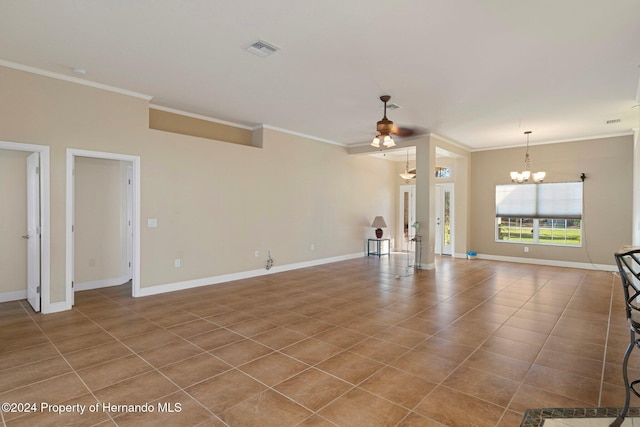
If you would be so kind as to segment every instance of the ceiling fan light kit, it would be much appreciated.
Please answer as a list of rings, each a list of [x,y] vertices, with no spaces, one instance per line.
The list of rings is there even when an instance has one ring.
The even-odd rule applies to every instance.
[[[388,95],[384,95],[379,98],[384,104],[384,115],[382,119],[377,122],[377,129],[378,135],[372,140],[371,146],[378,148],[380,148],[382,142],[382,146],[388,148],[394,147],[396,144],[390,134],[392,133],[394,126],[393,121],[389,120],[386,115],[387,107],[387,102],[392,98]]]
[[[533,131],[525,131],[524,133],[527,137],[527,141],[525,157],[524,164],[525,162],[525,168],[523,172],[514,171],[510,172],[510,177],[512,182],[516,183],[520,183],[527,182],[533,177],[533,183],[542,183],[546,175],[547,174],[543,171],[531,173],[530,168],[529,143],[529,136]]]

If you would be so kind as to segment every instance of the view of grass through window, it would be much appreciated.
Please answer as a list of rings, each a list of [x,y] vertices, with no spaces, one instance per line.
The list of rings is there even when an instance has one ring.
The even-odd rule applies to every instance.
[[[522,218],[499,218],[497,220],[497,240],[502,241],[523,242],[545,244],[549,244],[581,246],[581,219],[544,219]]]

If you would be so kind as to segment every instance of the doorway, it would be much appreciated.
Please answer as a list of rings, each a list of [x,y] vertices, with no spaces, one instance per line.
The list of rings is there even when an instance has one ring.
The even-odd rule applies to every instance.
[[[31,153],[27,159],[27,228],[24,232],[23,238],[27,239],[27,299],[36,312],[50,313],[64,309],[59,307],[59,303],[51,304],[50,299],[50,181],[49,173],[50,165],[50,151],[48,146],[0,141],[0,150],[26,151]]]
[[[66,299],[69,303],[69,309],[74,304],[75,260],[76,253],[75,228],[76,197],[74,172],[76,168],[76,162],[78,157],[93,159],[116,160],[123,168],[126,178],[126,194],[123,198],[126,222],[125,230],[126,236],[126,245],[122,246],[126,254],[126,277],[132,280],[132,296],[137,297],[140,292],[140,163],[140,157],[120,154],[71,149],[67,149],[67,174],[66,183],[67,189],[66,244]],[[90,263],[95,260],[89,260]]]
[[[415,205],[416,185],[401,185],[399,194],[400,194],[399,212],[398,217],[399,221],[398,228],[398,235],[403,237],[398,240],[401,247],[397,248],[400,251],[411,252],[413,248],[412,241],[416,233],[416,229],[414,225],[416,221],[416,209]]]
[[[436,221],[435,226],[435,244],[434,253],[438,255],[452,255],[453,251],[454,241],[453,225],[454,219],[454,203],[453,194],[454,184],[450,183],[444,184],[435,184],[435,207],[436,213],[435,217]]]

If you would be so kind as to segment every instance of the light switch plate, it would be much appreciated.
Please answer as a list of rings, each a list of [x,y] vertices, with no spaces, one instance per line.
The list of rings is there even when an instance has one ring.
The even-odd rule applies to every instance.
[[[148,226],[149,228],[153,228],[157,227],[157,219],[153,218],[149,218],[151,219],[148,219]]]

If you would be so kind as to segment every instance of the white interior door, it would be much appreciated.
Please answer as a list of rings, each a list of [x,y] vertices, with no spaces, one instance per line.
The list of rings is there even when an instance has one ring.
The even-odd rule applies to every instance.
[[[37,151],[27,157],[27,233],[24,237],[27,239],[27,300],[36,312],[40,312],[41,306],[41,240],[40,235],[41,231],[40,226],[40,159]]]
[[[416,221],[415,194],[416,189],[415,185],[402,185],[400,188],[399,213],[398,217],[399,219],[399,236],[403,236],[403,238],[397,240],[402,242],[402,247],[397,249],[409,251],[412,249],[411,239],[413,239],[416,233],[415,227],[413,227]]]
[[[133,226],[133,166],[127,166],[127,186],[126,184],[127,192],[126,196],[127,198],[126,202],[127,218],[127,272],[129,280],[132,280],[133,276]]]
[[[436,216],[435,239],[435,244],[434,253],[441,255],[452,255],[453,237],[453,184],[436,184]]]

